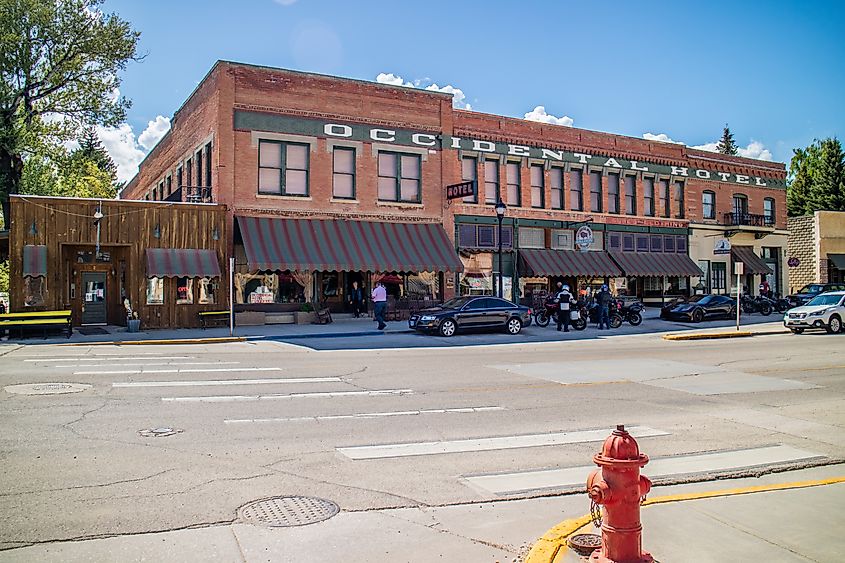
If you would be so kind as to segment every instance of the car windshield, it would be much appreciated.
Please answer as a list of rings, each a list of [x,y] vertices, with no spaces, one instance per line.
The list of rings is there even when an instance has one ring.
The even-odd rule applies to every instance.
[[[842,297],[841,295],[829,294],[824,294],[816,297],[807,303],[807,306],[825,306],[834,305],[838,304]]]
[[[459,309],[465,305],[469,301],[473,298],[470,297],[456,297],[445,302],[441,307],[455,309]]]
[[[801,288],[798,293],[804,294],[808,294],[819,293],[822,291],[823,287],[821,284],[809,284]]]
[[[694,295],[689,300],[690,303],[697,303],[701,305],[705,305],[713,301],[714,296],[710,295]]]

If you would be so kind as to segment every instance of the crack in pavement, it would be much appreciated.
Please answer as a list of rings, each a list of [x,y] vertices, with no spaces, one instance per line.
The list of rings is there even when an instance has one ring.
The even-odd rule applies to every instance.
[[[156,493],[154,494],[137,494],[120,496],[98,497],[94,497],[86,498],[85,501],[108,500],[125,500],[139,498],[154,498],[165,497],[189,494],[195,490],[213,483],[229,481],[231,482],[240,481],[246,481],[258,478],[271,476],[276,473],[263,473],[241,477],[221,477],[208,480],[192,485],[185,489],[176,491]]]
[[[142,477],[119,480],[100,484],[82,485],[56,488],[39,490],[23,491],[8,493],[0,493],[0,498],[7,497],[12,497],[24,495],[34,495],[38,494],[65,491],[100,488],[127,483],[134,483],[143,481],[154,478],[169,472],[178,470],[176,468],[170,468]],[[105,497],[108,498],[118,498],[116,497]]]

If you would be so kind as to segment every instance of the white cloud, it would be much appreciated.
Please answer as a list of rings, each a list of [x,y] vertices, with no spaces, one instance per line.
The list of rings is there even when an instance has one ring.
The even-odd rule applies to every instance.
[[[406,81],[401,76],[390,73],[379,73],[375,79],[378,83],[411,88],[416,88],[423,87],[423,84],[430,82],[430,78],[416,79],[412,81]],[[456,108],[470,110],[472,109],[471,105],[465,102],[466,96],[462,90],[451,85],[440,87],[435,82],[423,88],[426,90],[448,93],[453,95],[453,106]]]
[[[293,5],[297,0],[274,0],[274,2],[285,7]]]
[[[471,105],[465,102],[466,97],[464,93],[461,89],[448,85],[440,87],[435,83],[424,88],[427,90],[448,93],[453,95],[453,107],[469,110],[472,109]]]
[[[646,133],[642,137],[647,140],[678,144],[683,144],[682,142],[673,140],[667,135],[663,133],[658,134]]]
[[[770,150],[766,148],[763,143],[752,139],[752,141],[745,147],[737,147],[737,155],[743,157],[769,161],[773,161],[773,156]],[[690,147],[692,148],[712,152],[718,152],[718,141],[707,143],[700,145]]]
[[[376,78],[376,81],[379,83],[397,86],[403,86],[413,88],[416,86],[410,82],[405,82],[401,76],[395,75],[392,73],[379,73]]]
[[[547,113],[544,106],[536,106],[532,111],[525,114],[523,119],[550,124],[561,125],[571,127],[575,121],[571,117],[567,116],[557,117]]]
[[[170,128],[170,118],[159,115],[152,121],[148,122],[148,127],[138,136],[138,144],[149,152],[167,132]]]
[[[147,127],[137,138],[130,124],[124,123],[116,127],[97,127],[98,136],[117,167],[118,181],[129,181],[138,171],[138,166],[146,155],[164,135],[170,127],[170,119],[159,115],[153,120],[149,122]]]

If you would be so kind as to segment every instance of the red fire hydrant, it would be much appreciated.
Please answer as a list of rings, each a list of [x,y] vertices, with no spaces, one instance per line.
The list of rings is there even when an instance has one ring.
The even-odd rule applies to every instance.
[[[653,563],[652,555],[642,550],[642,527],[640,519],[640,502],[650,490],[651,482],[647,477],[640,475],[640,469],[649,462],[648,455],[640,453],[636,440],[625,430],[624,425],[618,425],[616,430],[605,440],[601,452],[593,456],[593,460],[601,468],[591,473],[587,481],[587,490],[593,505],[591,509],[595,521],[601,520],[602,541],[601,549],[596,549],[589,558],[592,563]],[[598,516],[599,505],[603,506],[603,517]]]

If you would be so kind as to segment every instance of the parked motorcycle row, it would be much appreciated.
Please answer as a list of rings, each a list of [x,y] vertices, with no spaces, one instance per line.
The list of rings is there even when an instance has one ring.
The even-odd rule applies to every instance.
[[[633,326],[637,326],[642,323],[642,313],[644,306],[640,302],[626,303],[620,299],[614,299],[611,303],[609,309],[609,321],[611,329],[619,328],[625,321]],[[579,300],[570,311],[560,311],[561,314],[570,314],[570,325],[576,330],[582,331],[587,328],[588,323],[599,324],[600,309],[597,303],[586,304],[583,300]],[[534,315],[534,322],[541,327],[547,327],[559,312],[558,303],[553,299],[547,299],[542,307],[538,307]]]

